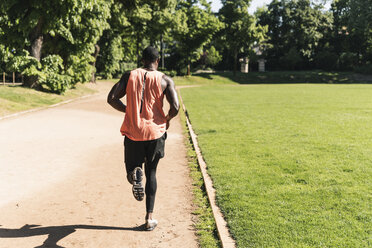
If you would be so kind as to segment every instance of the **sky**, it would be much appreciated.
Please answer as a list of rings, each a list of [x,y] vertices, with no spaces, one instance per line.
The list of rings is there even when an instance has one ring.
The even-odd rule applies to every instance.
[[[252,14],[256,11],[257,7],[261,7],[265,5],[270,3],[272,1],[270,0],[252,0],[249,9],[249,13]],[[222,5],[220,0],[208,0],[212,2],[212,11],[214,12],[218,12]],[[330,2],[332,1],[325,1],[327,2],[325,6],[327,8],[331,7],[330,6]],[[318,0],[320,1],[322,0]]]

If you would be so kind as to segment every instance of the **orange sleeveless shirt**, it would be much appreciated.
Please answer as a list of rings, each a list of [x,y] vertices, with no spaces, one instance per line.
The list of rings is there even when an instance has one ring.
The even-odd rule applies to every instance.
[[[162,90],[161,83],[163,73],[156,71],[149,71],[139,68],[131,71],[126,88],[126,94],[127,104],[125,118],[120,130],[123,135],[134,141],[146,141],[160,138],[166,131],[166,117],[163,111],[163,104],[164,94]],[[146,76],[145,89],[143,90],[143,85],[144,77],[146,72],[147,72]],[[143,95],[142,111],[140,113],[142,92],[143,91]]]

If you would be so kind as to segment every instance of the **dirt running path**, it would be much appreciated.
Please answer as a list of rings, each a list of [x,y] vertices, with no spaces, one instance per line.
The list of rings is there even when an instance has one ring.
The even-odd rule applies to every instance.
[[[0,121],[0,248],[47,247],[119,247],[185,247],[190,248],[198,246],[192,223],[192,207],[191,190],[181,125],[179,119],[172,120],[166,144],[166,155],[158,166],[158,189],[154,217],[159,220],[159,226],[152,232],[143,232],[141,226],[144,222],[145,206],[144,202],[138,202],[132,197],[130,185],[126,181],[123,160],[123,139],[118,131],[124,117],[106,104],[106,95],[112,84],[100,84],[96,86],[102,94],[61,106]]]

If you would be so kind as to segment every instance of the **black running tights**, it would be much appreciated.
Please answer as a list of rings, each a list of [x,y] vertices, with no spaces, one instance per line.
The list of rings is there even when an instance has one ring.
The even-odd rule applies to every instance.
[[[146,199],[146,212],[148,213],[152,213],[154,208],[155,198],[157,187],[156,172],[158,163],[161,157],[157,156],[156,156],[152,162],[147,162],[147,159],[145,162],[145,167],[146,183],[145,187]]]
[[[157,187],[156,172],[158,163],[161,157],[157,154],[154,159],[151,161],[149,163],[147,159],[145,159],[145,169],[146,183],[145,187],[146,201],[146,209],[147,213],[152,213],[154,208],[155,198]],[[142,164],[129,164],[131,165],[126,164],[127,175],[128,174],[129,174],[137,167],[138,167],[142,168]]]

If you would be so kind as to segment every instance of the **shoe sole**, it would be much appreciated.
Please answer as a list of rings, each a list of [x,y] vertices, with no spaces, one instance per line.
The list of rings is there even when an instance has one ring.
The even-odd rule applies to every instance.
[[[156,227],[155,225],[154,227],[148,228],[146,228],[146,231],[153,231]]]
[[[156,228],[158,223],[155,223],[157,224],[153,224],[155,225],[151,227],[145,227],[145,230],[148,231],[152,231]]]
[[[142,179],[143,175],[143,173],[141,169],[137,167],[134,171],[133,174],[133,184],[132,191],[133,195],[136,200],[141,201],[144,199],[144,188],[142,185],[142,180],[137,180],[137,170],[139,170],[141,174],[141,179]]]

